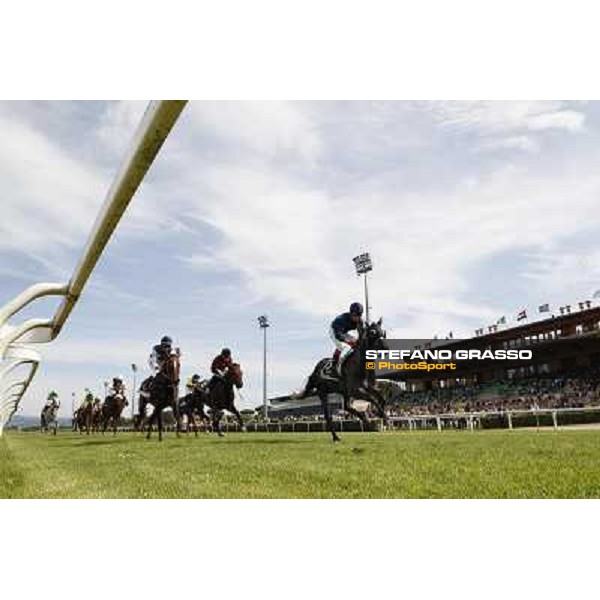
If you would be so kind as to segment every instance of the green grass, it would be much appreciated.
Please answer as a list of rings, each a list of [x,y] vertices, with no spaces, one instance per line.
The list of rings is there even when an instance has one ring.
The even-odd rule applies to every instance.
[[[124,433],[117,436],[84,436],[62,432],[56,437],[30,433],[7,432],[0,440],[0,498],[409,498],[600,498],[600,431],[560,431],[418,432],[353,434],[345,433],[341,444],[333,445],[326,434],[230,434],[222,439],[206,435],[178,439],[169,433],[163,443]]]

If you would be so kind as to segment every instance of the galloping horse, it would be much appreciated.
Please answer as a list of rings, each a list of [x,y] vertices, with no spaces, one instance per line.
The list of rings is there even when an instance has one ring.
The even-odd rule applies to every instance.
[[[91,423],[92,427],[92,433],[99,432],[102,426],[103,418],[103,405],[98,397],[96,398],[92,409],[92,419]]]
[[[233,414],[236,418],[243,432],[245,429],[243,419],[234,404],[235,396],[234,387],[239,389],[243,387],[243,374],[239,363],[233,363],[229,368],[223,378],[216,378],[210,383],[208,392],[200,389],[195,389],[193,393],[197,396],[198,400],[201,404],[209,407],[211,411],[213,431],[217,432],[220,437],[224,435],[220,426],[220,421],[223,415],[223,411],[227,411]],[[206,419],[204,410],[202,405],[200,414]]]
[[[86,402],[79,408],[78,408],[74,416],[76,430],[78,429],[81,435],[85,427],[86,433],[88,436],[90,433],[90,428],[92,427],[93,413],[93,407],[92,402]]]
[[[134,431],[143,431],[147,417],[147,408],[150,403],[150,384],[152,377],[142,383],[139,389],[138,402],[138,410],[139,412],[134,415],[133,422]],[[133,393],[135,394],[135,389]]]
[[[320,359],[309,378],[304,390],[296,398],[302,398],[316,392],[320,399],[327,426],[332,436],[334,442],[341,441],[334,429],[328,402],[328,394],[337,393],[343,395],[346,411],[360,419],[363,423],[365,430],[369,430],[369,423],[364,414],[358,411],[351,406],[350,398],[366,400],[372,404],[381,418],[386,422],[385,407],[385,400],[381,393],[375,389],[375,371],[365,369],[364,354],[367,350],[378,350],[387,349],[386,335],[382,328],[382,320],[358,328],[359,335],[356,347],[349,353],[341,368],[341,378],[331,376],[331,358]]]
[[[101,417],[102,419],[102,433],[104,434],[110,423],[113,428],[113,434],[116,435],[118,425],[120,424],[121,415],[123,410],[129,403],[123,394],[119,393],[107,397],[103,405]]]
[[[57,435],[58,425],[57,415],[60,404],[58,403],[53,403],[53,404],[45,406],[42,411],[40,417],[41,424],[40,425],[41,432],[48,433],[51,426],[52,428],[53,435]]]
[[[196,438],[198,435],[198,425],[195,416],[199,416],[205,424],[207,433],[210,420],[204,411],[204,405],[203,398],[208,392],[206,388],[208,382],[202,381],[194,386],[193,390],[179,399],[179,409],[181,417],[185,416],[187,420],[186,434],[193,428]]]
[[[180,373],[180,355],[178,350],[177,353],[169,356],[163,361],[160,372],[154,377],[150,390],[150,397],[144,405],[140,401],[140,416],[143,422],[143,417],[145,409],[145,404],[150,403],[155,407],[149,418],[148,425],[147,439],[151,439],[152,425],[156,419],[159,435],[159,441],[162,441],[162,432],[163,428],[162,417],[163,410],[167,408],[171,408],[176,421],[176,429],[177,435],[179,438],[181,427],[181,420],[179,412],[178,388]]]

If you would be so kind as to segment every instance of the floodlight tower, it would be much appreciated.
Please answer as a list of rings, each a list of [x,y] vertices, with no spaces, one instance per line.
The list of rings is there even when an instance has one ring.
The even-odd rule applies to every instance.
[[[371,259],[368,252],[359,255],[353,258],[357,276],[364,275],[364,283],[366,322],[369,323],[369,311],[368,288],[367,275],[373,268]]]
[[[263,411],[265,419],[268,419],[267,387],[267,329],[270,325],[268,321],[268,318],[265,314],[258,317],[259,326],[263,331],[263,402]]]

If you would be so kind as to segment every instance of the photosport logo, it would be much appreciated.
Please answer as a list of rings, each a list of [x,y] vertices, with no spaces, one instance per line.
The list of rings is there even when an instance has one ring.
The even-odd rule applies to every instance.
[[[382,369],[393,370],[455,371],[458,367],[459,361],[509,360],[529,361],[533,359],[533,350],[497,350],[459,349],[454,351],[450,350],[369,350],[365,351],[366,368],[370,370]]]
[[[477,340],[414,340],[390,339],[386,341],[389,348],[377,350],[366,350],[364,354],[365,368],[381,375],[388,373],[404,374],[409,378],[416,378],[429,375],[452,378],[463,377],[482,370],[526,368],[535,362],[537,348],[502,348],[482,347]]]

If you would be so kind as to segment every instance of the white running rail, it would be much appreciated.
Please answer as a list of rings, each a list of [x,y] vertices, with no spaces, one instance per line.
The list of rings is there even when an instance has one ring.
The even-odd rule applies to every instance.
[[[86,283],[117,225],[185,106],[186,101],[153,101],[148,106],[119,171],[114,179],[87,241],[84,250],[69,283],[41,283],[33,285],[5,305],[0,310],[0,437],[4,426],[16,411],[21,400],[36,372],[41,356],[30,344],[48,343],[57,337],[78,300]],[[25,307],[38,298],[50,295],[63,296],[63,300],[52,319],[28,319],[17,325],[9,325],[8,320],[15,316]],[[28,374],[9,383],[15,370],[24,365],[28,367]]]

